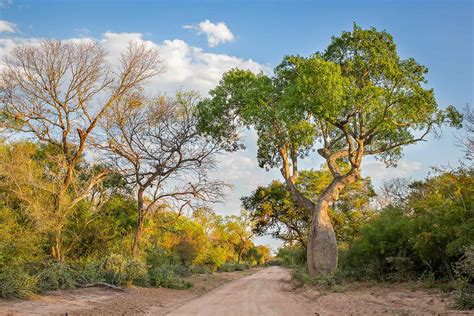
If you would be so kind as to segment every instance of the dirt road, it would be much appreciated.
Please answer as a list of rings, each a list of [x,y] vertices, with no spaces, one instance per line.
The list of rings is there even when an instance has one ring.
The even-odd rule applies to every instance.
[[[180,290],[161,288],[153,288],[133,287],[120,292],[99,288],[86,288],[45,293],[28,300],[0,300],[0,315],[158,315],[215,315],[231,316],[238,315],[385,315],[474,315],[473,311],[455,311],[450,308],[452,301],[448,294],[435,289],[427,289],[412,283],[403,284],[361,283],[348,284],[342,288],[330,290],[311,286],[295,288],[290,280],[290,271],[277,266],[263,269],[252,269],[248,271],[231,272],[197,275],[186,278],[195,285],[192,289]]]
[[[308,307],[301,298],[285,289],[288,285],[287,281],[291,278],[289,271],[279,267],[270,267],[254,274],[234,281],[226,284],[200,297],[196,298],[176,309],[166,315],[223,315],[227,316],[236,315],[313,315],[315,314],[310,312]]]

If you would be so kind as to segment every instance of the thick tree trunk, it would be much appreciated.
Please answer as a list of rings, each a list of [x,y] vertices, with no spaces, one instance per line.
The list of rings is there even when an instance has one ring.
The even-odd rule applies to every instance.
[[[313,276],[334,271],[337,267],[338,259],[337,241],[332,223],[331,224],[328,211],[330,204],[338,200],[339,194],[344,187],[356,181],[359,176],[359,170],[355,169],[345,175],[340,177],[336,177],[320,197],[318,202],[315,206],[312,216],[307,245],[307,260],[308,272]]]
[[[307,245],[307,260],[308,272],[313,276],[334,271],[337,267],[338,260],[338,256],[336,236],[332,225],[329,218],[328,211],[329,203],[326,201],[320,201],[316,206],[312,218]]]

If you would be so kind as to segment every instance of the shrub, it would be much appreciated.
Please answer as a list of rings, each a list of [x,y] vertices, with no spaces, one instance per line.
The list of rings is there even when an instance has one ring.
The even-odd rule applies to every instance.
[[[69,265],[55,262],[45,267],[37,276],[38,282],[37,286],[40,291],[48,291],[60,289],[68,289],[75,288],[78,283],[79,283],[80,275],[77,271],[73,270]]]
[[[130,259],[125,262],[124,271],[124,279],[126,284],[129,285],[134,284],[138,285],[147,286],[148,284],[148,270],[145,263],[141,261],[134,259]]]
[[[473,285],[474,277],[474,245],[469,247],[465,248],[464,255],[455,266],[455,272],[457,279],[453,282],[454,292],[454,306],[459,309],[463,310],[470,309],[474,309],[474,283]]]
[[[104,258],[100,267],[99,274],[101,279],[108,283],[118,285],[128,285],[135,284],[147,286],[148,284],[148,275],[146,265],[145,263],[133,258],[127,258],[120,254],[111,254]]]
[[[279,260],[282,266],[292,267],[306,264],[306,249],[298,245],[288,245],[290,246],[285,246],[278,249],[277,257]]]
[[[185,281],[174,272],[173,269],[168,266],[164,266],[160,267],[153,267],[149,269],[148,274],[149,282],[151,286],[158,287],[162,287],[176,289],[186,289],[192,287],[192,283]]]
[[[312,285],[324,287],[330,287],[331,289],[335,289],[340,288],[340,286],[345,284],[345,280],[346,276],[342,270],[336,270],[335,272],[327,273],[313,277],[310,276],[305,266],[298,266],[293,269],[293,279],[299,287],[307,284]]]
[[[474,285],[470,282],[468,278],[464,277],[458,279],[453,282],[454,290],[453,292],[454,296],[454,307],[461,310],[467,310],[474,309]]]
[[[80,283],[87,284],[96,282],[101,281],[101,270],[100,272],[102,262],[100,261],[89,258],[84,259],[80,260],[74,262],[74,269],[79,272],[80,278]]]
[[[126,261],[125,257],[119,254],[111,254],[103,259],[100,269],[100,274],[102,279],[103,278],[105,282],[112,284],[119,285],[123,285],[125,282],[125,277],[124,270]]]
[[[191,274],[208,274],[213,272],[214,270],[215,272],[215,266],[211,265],[198,265],[194,266],[191,266],[190,269]]]
[[[0,270],[0,297],[5,299],[12,298],[26,298],[30,296],[37,291],[37,281],[36,277],[30,275],[24,271],[23,267],[15,267],[13,266]]]
[[[221,272],[226,272],[243,271],[250,268],[250,265],[247,263],[226,263],[222,265],[221,265],[218,270]]]

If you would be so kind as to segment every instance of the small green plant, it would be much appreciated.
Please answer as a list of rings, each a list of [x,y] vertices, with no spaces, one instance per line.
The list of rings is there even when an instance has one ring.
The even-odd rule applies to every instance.
[[[474,309],[474,286],[467,278],[463,277],[458,279],[453,282],[454,292],[453,290],[454,298],[454,307],[461,310],[469,310]]]
[[[420,278],[420,279],[423,283],[425,287],[430,288],[434,288],[436,285],[436,280],[435,275],[431,270],[427,270],[423,272]]]
[[[125,262],[124,269],[124,276],[123,278],[126,284],[129,286],[133,284],[137,285],[148,286],[148,270],[145,263],[141,261],[133,259],[130,259]]]
[[[247,263],[225,263],[218,268],[218,271],[223,272],[227,272],[242,271],[246,270],[250,268],[250,265]]]
[[[145,263],[136,259],[126,257],[120,254],[111,254],[103,260],[99,270],[100,278],[104,280],[105,282],[117,285],[125,285],[129,286],[133,284],[142,285],[144,286],[148,285],[148,271]]]
[[[189,282],[184,280],[179,276],[168,266],[164,266],[160,267],[153,267],[149,269],[148,274],[149,282],[151,286],[158,287],[162,287],[176,289],[184,289],[191,288],[193,285]]]
[[[454,290],[453,289],[454,299],[454,307],[461,310],[469,310],[474,309],[474,283],[473,285],[474,277],[474,246],[465,248],[463,257],[456,263],[454,271],[456,276],[456,281],[452,282]]]
[[[37,279],[35,276],[31,276],[20,267],[8,267],[8,268],[0,270],[0,297],[5,299],[14,298],[27,298],[37,291]]]
[[[311,277],[307,271],[306,267],[302,266],[298,266],[293,269],[293,279],[298,286],[311,285],[330,288],[332,291],[341,292],[345,290],[345,275],[341,270],[336,270],[335,272],[319,275],[315,277]]]
[[[62,289],[68,289],[75,288],[79,282],[80,276],[78,272],[72,269],[69,265],[61,263],[54,262],[44,268],[37,276],[38,281],[37,286],[40,291],[48,291]]]

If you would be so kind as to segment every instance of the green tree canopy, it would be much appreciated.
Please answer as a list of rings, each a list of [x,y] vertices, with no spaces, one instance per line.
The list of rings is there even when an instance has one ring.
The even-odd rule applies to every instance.
[[[329,205],[337,200],[343,188],[359,179],[363,156],[372,155],[390,165],[394,165],[401,156],[404,146],[424,140],[428,134],[447,121],[455,127],[461,124],[462,117],[452,105],[443,110],[438,107],[433,90],[426,87],[427,68],[411,58],[403,59],[399,57],[392,37],[388,32],[374,29],[363,29],[355,24],[352,32],[343,32],[341,36],[333,38],[325,51],[316,53],[308,57],[296,56],[286,56],[276,68],[273,76],[236,69],[226,72],[217,87],[210,91],[210,97],[199,104],[200,124],[201,131],[221,141],[227,141],[227,149],[236,150],[242,146],[239,136],[239,127],[254,128],[258,136],[258,160],[261,167],[270,168],[279,167],[287,187],[298,204],[307,209],[314,210],[308,248],[309,271],[313,274],[334,269],[337,264],[337,251],[335,235],[327,214]],[[315,203],[307,199],[296,187],[298,176],[298,159],[303,158],[316,148],[319,155],[326,161],[333,179]],[[345,169],[340,168],[341,164],[346,165]]]

